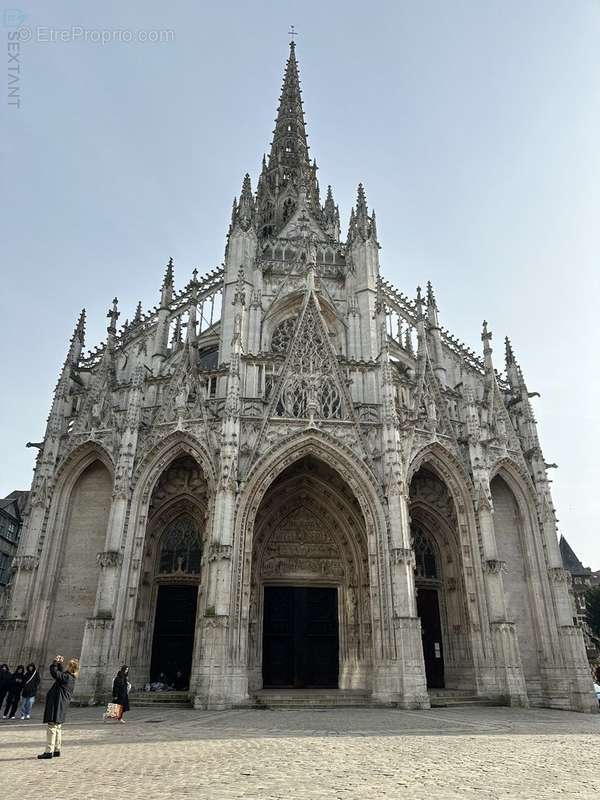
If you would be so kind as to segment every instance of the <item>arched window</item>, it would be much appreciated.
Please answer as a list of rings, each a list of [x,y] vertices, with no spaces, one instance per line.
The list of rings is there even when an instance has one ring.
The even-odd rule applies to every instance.
[[[199,534],[196,524],[192,518],[186,515],[177,518],[165,531],[161,539],[160,546],[158,575],[196,575],[200,574],[201,554],[201,547]]]
[[[277,325],[273,332],[271,339],[271,348],[273,352],[283,353],[287,352],[292,339],[297,319],[296,317],[289,317]]]
[[[415,573],[417,577],[435,579],[439,578],[438,566],[435,551],[430,539],[427,535],[421,528],[418,527],[413,529],[413,543],[415,555]]]

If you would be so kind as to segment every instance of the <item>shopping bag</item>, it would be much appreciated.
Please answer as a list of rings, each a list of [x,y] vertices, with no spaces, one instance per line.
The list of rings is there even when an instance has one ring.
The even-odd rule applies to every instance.
[[[111,702],[107,704],[106,710],[103,716],[105,721],[119,721],[123,714],[123,705]]]

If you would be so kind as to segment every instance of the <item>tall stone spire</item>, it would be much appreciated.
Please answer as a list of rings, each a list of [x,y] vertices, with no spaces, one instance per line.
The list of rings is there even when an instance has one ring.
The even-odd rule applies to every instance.
[[[268,162],[269,168],[278,167],[291,171],[293,175],[297,177],[301,171],[307,171],[310,167],[309,150],[307,140],[299,77],[295,49],[295,44],[292,40],[290,44],[290,53],[286,66],[271,149]]]
[[[295,47],[292,40],[287,62],[268,162],[264,162],[258,187],[257,198],[259,213],[259,235],[272,236],[279,232],[294,212],[302,197],[319,219],[321,215],[318,186],[316,177],[317,169],[316,161],[311,164],[307,139]]]

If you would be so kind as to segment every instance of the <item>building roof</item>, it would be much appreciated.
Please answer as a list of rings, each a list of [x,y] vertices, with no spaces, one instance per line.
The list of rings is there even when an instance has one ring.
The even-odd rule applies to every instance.
[[[574,575],[590,575],[591,571],[589,567],[584,567],[583,565],[563,535],[561,535],[559,545],[564,568]]]
[[[4,498],[0,499],[0,509],[4,510],[11,514],[11,508],[15,509],[17,513],[15,516],[19,519],[22,517],[30,492],[23,490],[14,490]]]

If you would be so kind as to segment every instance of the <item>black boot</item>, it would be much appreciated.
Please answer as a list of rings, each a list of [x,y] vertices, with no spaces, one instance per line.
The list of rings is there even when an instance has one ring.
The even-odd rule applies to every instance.
[[[53,755],[53,757],[60,757],[61,753],[61,751],[59,750],[54,750]]]
[[[54,756],[53,755],[52,753],[45,752],[43,753],[38,755],[37,758],[40,759],[50,759]]]

